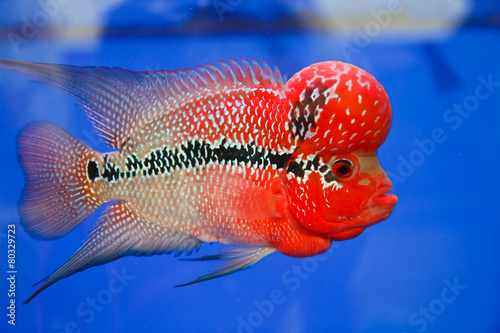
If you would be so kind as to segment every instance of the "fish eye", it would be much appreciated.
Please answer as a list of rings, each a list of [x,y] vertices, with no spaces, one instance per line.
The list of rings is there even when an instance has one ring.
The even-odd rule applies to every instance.
[[[332,171],[335,176],[336,177],[340,179],[346,179],[352,176],[353,172],[353,163],[350,161],[346,159],[340,159],[335,161],[332,167]]]

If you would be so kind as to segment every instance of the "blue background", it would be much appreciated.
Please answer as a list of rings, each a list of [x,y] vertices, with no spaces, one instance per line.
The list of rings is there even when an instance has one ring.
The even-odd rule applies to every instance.
[[[67,95],[13,72],[0,70],[0,244],[0,327],[2,332],[383,332],[500,332],[500,226],[498,217],[500,144],[500,85],[485,87],[482,80],[500,82],[500,3],[496,1],[352,1],[267,1],[227,0],[205,1],[84,1],[76,0],[8,1],[0,1],[0,57],[30,61],[123,67],[136,70],[179,69],[230,58],[256,58],[279,66],[288,76],[313,63],[328,60],[348,61],[367,70],[383,84],[393,103],[393,124],[389,137],[379,151],[380,162],[390,175],[399,201],[392,216],[354,239],[335,244],[331,252],[315,258],[294,259],[276,253],[250,269],[220,279],[182,288],[172,288],[207,271],[209,264],[180,261],[172,256],[130,257],[74,275],[51,286],[27,305],[20,305],[34,290],[32,285],[61,265],[77,249],[97,218],[95,214],[65,238],[50,242],[32,239],[19,227],[16,204],[25,181],[15,153],[16,132],[31,121],[44,120],[57,124],[101,151],[108,149],[97,139],[83,113]],[[16,224],[17,290],[16,327],[7,324],[7,224]],[[202,245],[201,255],[217,252],[219,245]],[[464,117],[452,110],[464,104]],[[401,11],[389,12],[395,2]]]

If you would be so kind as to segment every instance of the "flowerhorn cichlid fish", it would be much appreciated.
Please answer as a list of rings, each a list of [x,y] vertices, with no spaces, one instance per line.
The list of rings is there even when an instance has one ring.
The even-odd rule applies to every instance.
[[[69,260],[47,278],[26,302],[57,281],[90,267],[103,264],[127,255],[146,256],[165,253],[190,254],[204,242],[230,245],[221,254],[202,258],[219,260],[214,270],[187,284],[219,277],[249,267],[276,251],[292,257],[314,256],[328,250],[332,242],[355,238],[366,228],[389,217],[398,198],[388,193],[392,184],[376,158],[377,150],[387,137],[391,123],[390,101],[381,84],[366,72],[352,65],[335,61],[317,63],[303,69],[285,83],[278,69],[254,60],[230,60],[184,70],[135,72],[119,68],[87,67],[32,63],[1,59],[0,67],[24,73],[72,96],[84,111],[98,134],[113,150],[108,152],[97,152],[57,126],[47,122],[35,122],[25,127],[18,136],[18,156],[27,180],[19,205],[20,221],[26,232],[36,239],[50,240],[63,237],[87,218],[100,206],[106,205],[85,242]]]

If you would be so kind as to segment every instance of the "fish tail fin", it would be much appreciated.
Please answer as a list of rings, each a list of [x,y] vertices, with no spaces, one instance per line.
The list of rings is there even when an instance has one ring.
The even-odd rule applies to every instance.
[[[19,212],[21,224],[32,237],[45,240],[59,238],[65,235],[89,216],[102,204],[98,196],[92,189],[92,183],[88,175],[93,171],[90,163],[100,155],[85,145],[79,140],[57,126],[47,122],[35,122],[25,127],[18,135],[18,158],[26,176],[26,185],[19,203]]]

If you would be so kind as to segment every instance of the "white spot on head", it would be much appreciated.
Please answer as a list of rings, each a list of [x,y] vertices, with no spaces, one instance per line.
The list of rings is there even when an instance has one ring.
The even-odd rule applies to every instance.
[[[316,100],[319,97],[319,93],[318,88],[315,88],[312,93],[311,96],[312,101]]]
[[[362,102],[362,95],[360,95],[362,94],[358,95],[358,103],[361,104]]]
[[[299,99],[301,102],[305,100],[305,90],[302,90],[301,95],[300,93]]]
[[[358,182],[359,187],[360,186],[366,186],[370,184],[371,183],[370,179],[366,178],[364,178],[362,179]]]
[[[349,80],[345,83],[348,88],[348,91],[351,91],[352,85],[353,85],[352,80]]]
[[[350,113],[350,110],[348,109],[350,108],[346,109],[346,113],[349,117]]]

